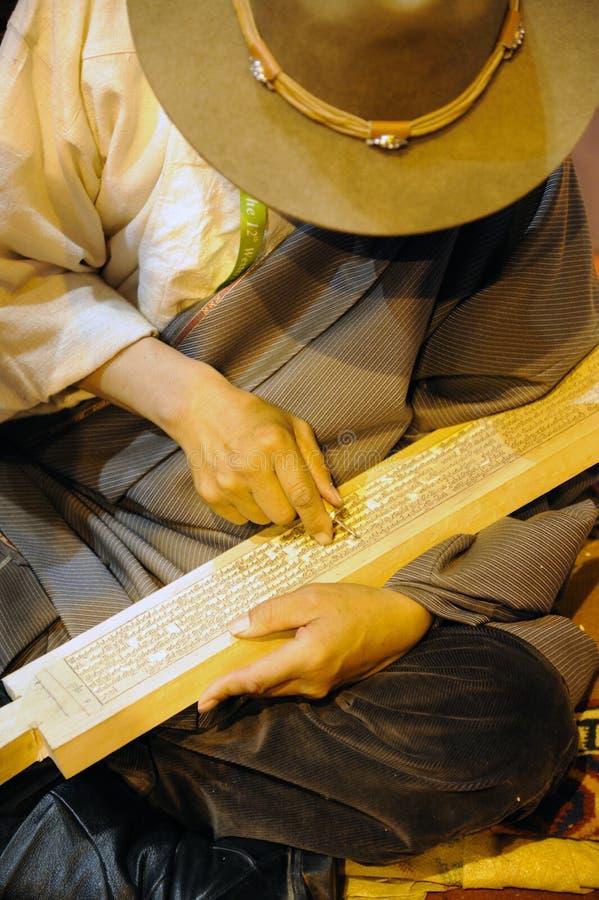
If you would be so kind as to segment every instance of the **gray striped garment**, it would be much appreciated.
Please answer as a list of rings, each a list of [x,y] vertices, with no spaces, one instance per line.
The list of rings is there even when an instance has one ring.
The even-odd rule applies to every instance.
[[[543,187],[515,206],[458,229],[407,238],[375,239],[324,232],[300,225],[262,264],[224,293],[208,312],[193,307],[174,319],[162,337],[183,352],[214,365],[236,384],[310,421],[323,448],[337,484],[386,456],[403,438],[526,403],[543,395],[599,341],[599,306],[582,206],[569,163]],[[252,534],[255,528],[233,526],[213,514],[195,493],[183,453],[158,429],[118,408],[92,402],[76,410],[4,425],[0,467],[0,528],[14,546],[0,543],[0,666],[14,668],[88,628]],[[476,538],[459,534],[397,572],[388,585],[415,598],[441,619],[506,629],[532,643],[560,670],[577,704],[598,665],[595,643],[568,620],[552,613],[555,599],[597,514],[589,501],[525,518],[506,518]]]

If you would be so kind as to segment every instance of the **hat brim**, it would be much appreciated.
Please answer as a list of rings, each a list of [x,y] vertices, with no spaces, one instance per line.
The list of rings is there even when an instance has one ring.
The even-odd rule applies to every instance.
[[[217,170],[248,193],[290,217],[329,229],[373,235],[412,234],[447,228],[480,218],[515,201],[541,182],[568,155],[591,118],[598,102],[597,70],[599,39],[599,18],[588,3],[565,3],[561,0],[528,0],[523,4],[526,29],[525,43],[512,60],[504,63],[480,101],[459,121],[430,137],[415,139],[401,151],[381,151],[309,120],[255,80],[249,72],[247,50],[232,3],[222,0],[179,0],[172,4],[157,0],[128,0],[130,26],[142,67],[162,107],[190,144]],[[400,77],[399,73],[381,73],[386,77]]]

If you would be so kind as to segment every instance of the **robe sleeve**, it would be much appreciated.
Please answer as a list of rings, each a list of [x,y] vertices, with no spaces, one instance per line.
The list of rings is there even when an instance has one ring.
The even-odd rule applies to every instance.
[[[44,404],[64,405],[66,394],[72,403],[87,395],[70,387],[125,347],[155,330],[136,308],[103,280],[100,271],[106,260],[106,240],[94,200],[100,188],[102,161],[83,103],[78,62],[66,61],[64,66],[53,66],[54,49],[48,37],[51,30],[42,13],[46,9],[49,15],[58,13],[45,3],[34,13],[34,4],[22,4],[11,21],[0,50],[0,346],[0,422]],[[74,4],[72,16],[64,17],[59,30],[63,48],[82,40],[86,4]]]
[[[549,613],[595,521],[597,513],[594,503],[586,500],[559,510],[548,510],[525,520],[506,516],[477,535],[457,534],[440,543],[395,573],[386,586],[402,592],[423,605],[433,614],[445,619],[476,625],[492,622],[512,622],[539,617]]]

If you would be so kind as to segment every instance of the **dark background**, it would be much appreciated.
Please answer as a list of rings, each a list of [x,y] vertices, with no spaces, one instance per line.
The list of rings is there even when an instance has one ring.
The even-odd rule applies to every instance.
[[[14,3],[13,0],[0,0],[0,32],[4,31],[6,23],[11,12],[15,5],[15,1]]]

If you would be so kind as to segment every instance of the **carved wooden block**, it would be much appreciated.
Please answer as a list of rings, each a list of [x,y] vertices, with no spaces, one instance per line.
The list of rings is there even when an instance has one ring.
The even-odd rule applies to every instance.
[[[307,537],[300,525],[287,529],[272,526],[89,631],[6,677],[3,682],[14,701],[0,711],[0,783],[49,754],[66,776],[71,776],[194,702],[205,687],[218,676],[273,649],[290,635],[258,640],[234,640],[227,631],[227,622],[262,600],[312,581],[351,581],[380,586],[403,565],[439,541],[457,532],[476,532],[599,461],[599,350],[595,350],[546,397],[527,406],[434,433],[343,485],[344,520],[358,538],[337,527],[333,544],[323,548]]]

